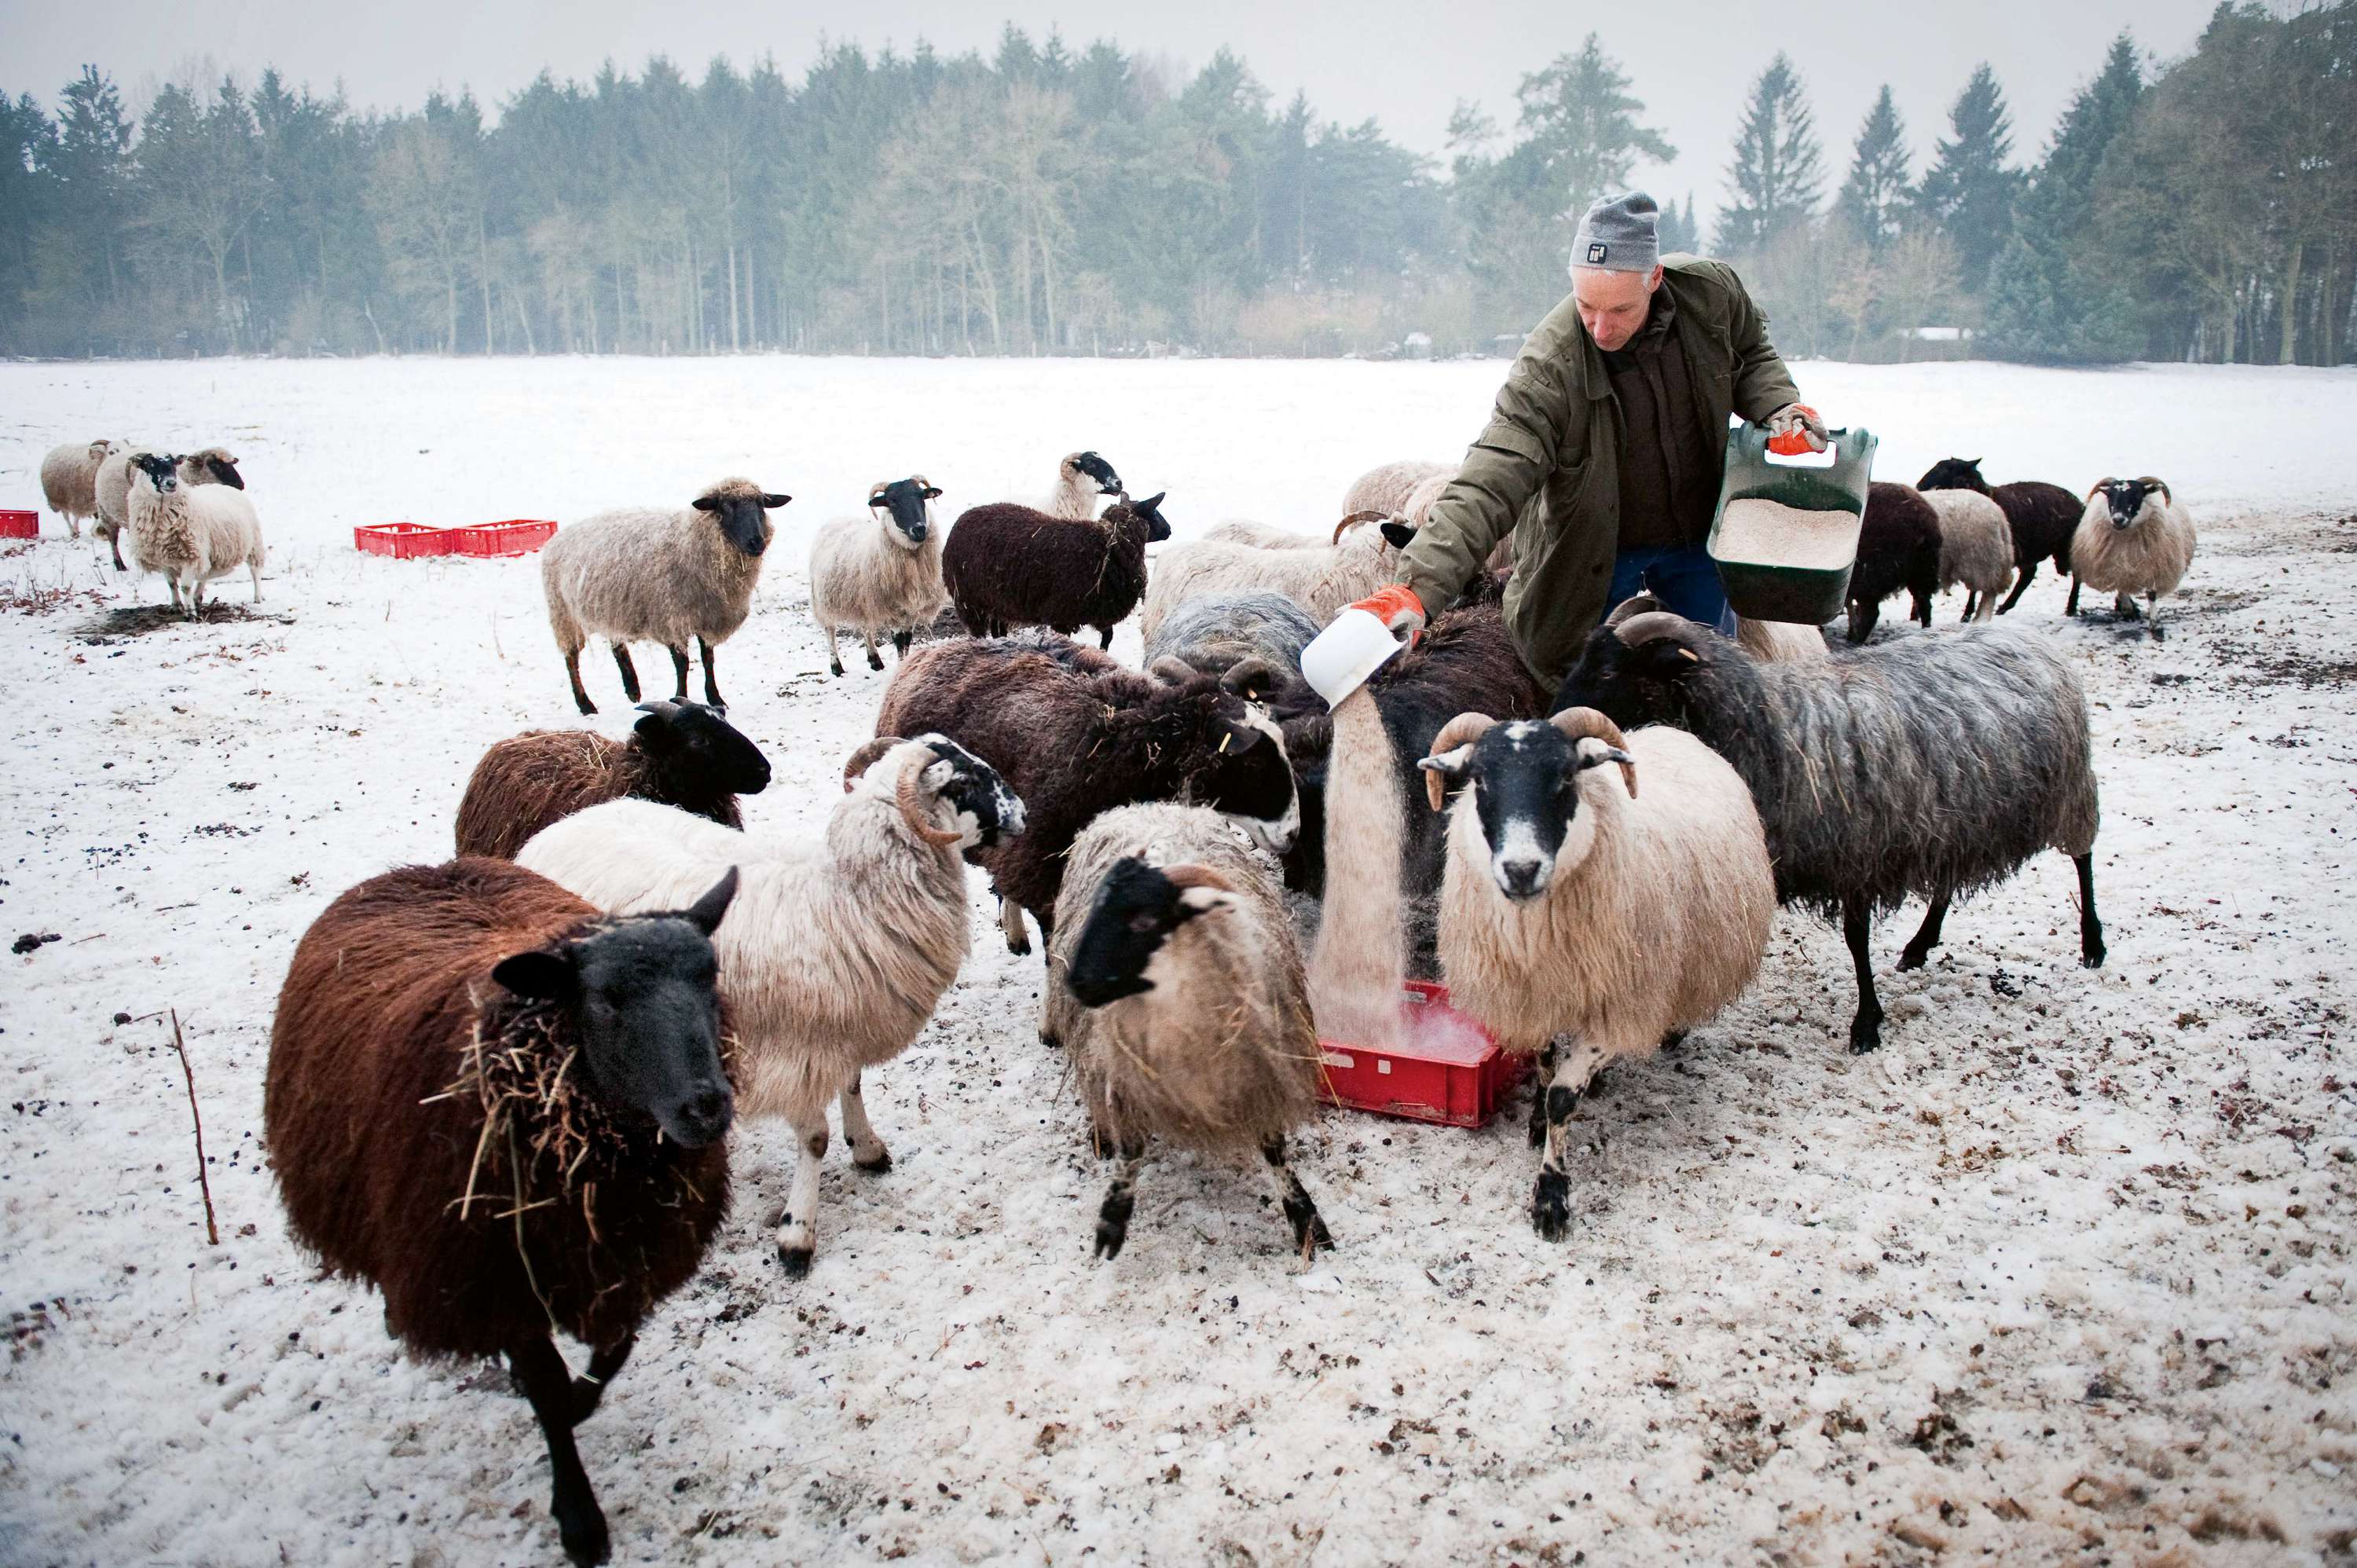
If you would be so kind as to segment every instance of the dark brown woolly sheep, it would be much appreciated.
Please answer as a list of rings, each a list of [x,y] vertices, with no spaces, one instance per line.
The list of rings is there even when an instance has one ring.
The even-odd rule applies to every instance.
[[[1019,626],[1044,626],[1069,637],[1084,625],[1098,630],[1102,647],[1109,647],[1113,627],[1135,609],[1146,585],[1145,546],[1171,537],[1169,527],[1157,511],[1161,494],[1134,502],[1125,495],[1094,521],[1061,519],[1017,503],[995,503],[970,509],[958,518],[942,553],[942,576],[952,604],[970,633],[977,637],[1002,637]]]
[[[578,1563],[607,1559],[608,1530],[573,1441],[652,1307],[693,1274],[728,1207],[726,1133],[734,1107],[721,1057],[716,955],[708,939],[736,892],[734,870],[685,913],[609,918],[550,881],[505,861],[473,857],[388,872],[344,892],[312,924],[296,949],[274,1021],[264,1099],[265,1134],[294,1236],[336,1274],[372,1283],[383,1294],[386,1329],[421,1358],[506,1358],[543,1427],[553,1467],[552,1508],[567,1553]],[[587,1375],[575,1380],[550,1336],[554,1327],[592,1348]]]
[[[731,828],[743,827],[737,795],[760,793],[770,779],[770,765],[750,740],[726,722],[719,710],[692,703],[645,703],[630,740],[622,743],[588,731],[535,731],[511,737],[490,747],[475,767],[458,811],[456,826],[457,854],[511,859],[533,834],[553,822],[608,800],[631,796],[675,807]]]
[[[1189,672],[1182,680],[1139,672],[1058,634],[1033,632],[1013,638],[954,642],[920,649],[896,669],[877,718],[878,736],[942,733],[994,767],[1024,804],[1028,824],[1021,837],[966,853],[993,876],[1010,951],[1030,950],[1020,911],[1028,909],[1049,936],[1067,853],[1078,833],[1100,813],[1117,805],[1174,800],[1212,807],[1239,823],[1273,854],[1285,854],[1298,830],[1298,801],[1278,730],[1248,699],[1264,694],[1276,682],[1275,669],[1260,660],[1243,660],[1219,678]]]
[[[2010,611],[2029,585],[2040,561],[2051,560],[2058,574],[2067,576],[2072,573],[2071,543],[2084,505],[2078,496],[2061,486],[2040,481],[2020,481],[1991,487],[1979,474],[1979,461],[1951,457],[1934,465],[1918,482],[1918,489],[1967,489],[1990,496],[2006,514],[2011,536],[2018,575],[2009,594],[1997,607],[1998,615]]]
[[[1942,534],[1937,511],[1910,486],[1876,481],[1870,485],[1855,564],[1847,589],[1850,642],[1862,644],[1871,634],[1878,619],[1880,601],[1904,589],[1910,596],[1910,617],[1928,628],[1932,619],[1932,601],[1939,590]]]

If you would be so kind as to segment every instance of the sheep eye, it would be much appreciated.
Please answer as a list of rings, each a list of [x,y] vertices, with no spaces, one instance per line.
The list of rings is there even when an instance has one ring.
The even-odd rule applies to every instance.
[[[1156,933],[1161,928],[1158,917],[1152,913],[1142,911],[1131,916],[1127,921],[1128,929],[1134,933],[1144,935]]]

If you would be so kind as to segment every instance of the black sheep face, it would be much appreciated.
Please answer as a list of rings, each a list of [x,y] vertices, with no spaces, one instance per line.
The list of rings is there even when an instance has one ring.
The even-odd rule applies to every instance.
[[[954,741],[936,733],[921,737],[937,757],[924,770],[923,784],[950,805],[966,836],[978,847],[991,847],[1008,835],[1021,834],[1026,825],[1026,808],[996,768]]]
[[[2147,496],[2158,493],[2166,500],[2169,499],[2169,488],[2161,480],[2147,478],[2127,480],[2114,479],[2105,481],[2099,489],[2105,498],[2112,523],[2116,530],[2126,530],[2137,522],[2142,516]]]
[[[1062,980],[1082,1004],[1093,1008],[1157,988],[1149,972],[1173,930],[1230,897],[1214,889],[1199,886],[1184,887],[1137,856],[1118,859],[1103,878]]]
[[[1263,848],[1280,858],[1291,849],[1301,830],[1299,795],[1280,733],[1264,714],[1230,696],[1213,716],[1206,744],[1216,750],[1200,788],[1200,801],[1233,820]]]
[[[931,485],[920,475],[878,486],[870,495],[869,508],[887,510],[893,530],[911,549],[927,542],[931,524],[930,502],[943,492]]]
[[[607,1104],[650,1118],[665,1135],[689,1149],[708,1146],[724,1136],[733,1118],[733,1094],[722,1067],[716,958],[710,939],[736,893],[738,874],[735,868],[685,912],[615,919],[580,939],[505,958],[492,970],[492,980],[521,997],[554,1004],[567,1015],[581,1041],[586,1081]]]
[[[1686,711],[1684,683],[1730,646],[1696,625],[1688,632],[1653,636],[1633,647],[1623,641],[1615,628],[1597,628],[1556,693],[1550,713],[1581,705],[1595,708],[1625,731],[1657,723],[1683,727]]]
[[[704,704],[666,700],[639,704],[643,715],[633,727],[641,748],[660,762],[666,775],[686,780],[694,787],[683,793],[759,794],[771,779],[771,767],[755,743],[727,722],[722,710]]]
[[[1937,463],[1921,477],[1915,488],[1920,490],[1939,489],[1965,489],[1986,493],[1989,488],[1979,471],[1979,460],[1950,457]]]
[[[1122,493],[1124,487],[1119,476],[1109,463],[1093,451],[1082,451],[1069,460],[1071,467],[1098,484],[1100,495],[1116,496]]]
[[[217,456],[208,456],[204,460],[212,477],[212,482],[232,489],[242,490],[245,487],[234,459]]]
[[[143,452],[131,458],[132,465],[149,480],[156,491],[160,494],[170,494],[178,489],[177,456]]]
[[[1591,768],[1629,761],[1628,754],[1593,736],[1575,740],[1552,723],[1524,720],[1493,725],[1470,742],[1420,760],[1417,767],[1459,786],[1470,781],[1483,839],[1491,850],[1489,868],[1494,885],[1507,899],[1519,902],[1544,895],[1558,870],[1577,867],[1593,845],[1593,818],[1579,815],[1578,776]]]
[[[1146,499],[1117,503],[1146,521],[1147,528],[1146,539],[1148,542],[1167,542],[1172,535],[1172,529],[1157,510],[1167,495],[1166,490]]]
[[[728,493],[700,496],[692,503],[695,509],[712,515],[726,542],[744,555],[759,558],[765,551],[774,532],[766,512],[783,507],[792,499],[788,495],[772,493],[755,496]]]

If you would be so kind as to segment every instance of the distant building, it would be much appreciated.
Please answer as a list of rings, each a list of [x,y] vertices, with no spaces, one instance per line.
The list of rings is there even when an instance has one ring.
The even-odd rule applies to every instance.
[[[1406,335],[1403,347],[1403,357],[1412,360],[1429,360],[1432,355],[1433,340],[1429,335],[1419,330]]]

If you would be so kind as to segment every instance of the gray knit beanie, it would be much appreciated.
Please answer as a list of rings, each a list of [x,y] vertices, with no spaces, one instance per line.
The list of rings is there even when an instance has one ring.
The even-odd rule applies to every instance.
[[[1571,252],[1571,266],[1650,273],[1659,261],[1658,205],[1651,196],[1641,191],[1601,198],[1588,208],[1578,225]]]

